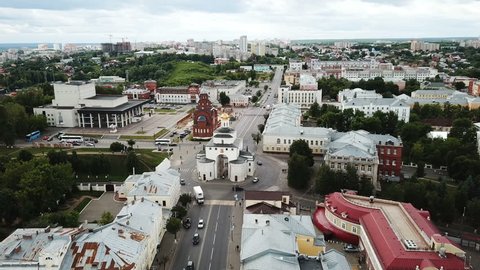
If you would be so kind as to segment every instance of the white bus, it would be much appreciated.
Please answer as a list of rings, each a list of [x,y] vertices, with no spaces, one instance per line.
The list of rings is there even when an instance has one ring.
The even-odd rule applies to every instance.
[[[155,145],[170,145],[172,143],[171,140],[171,139],[162,138],[159,138],[155,139]]]
[[[60,139],[61,142],[68,143],[83,143],[84,141],[84,140],[83,136],[73,135],[62,135]]]

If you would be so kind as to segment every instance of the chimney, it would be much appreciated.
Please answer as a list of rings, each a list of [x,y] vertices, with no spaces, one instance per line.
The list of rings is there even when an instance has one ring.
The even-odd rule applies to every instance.
[[[268,220],[266,220],[266,225],[269,226],[270,225],[270,221]]]

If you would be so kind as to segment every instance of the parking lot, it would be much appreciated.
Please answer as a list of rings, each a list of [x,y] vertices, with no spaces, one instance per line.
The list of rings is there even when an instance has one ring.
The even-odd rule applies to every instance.
[[[79,220],[83,223],[86,219],[90,223],[100,220],[101,216],[102,216],[103,212],[110,212],[114,216],[116,216],[124,205],[124,202],[118,202],[114,201],[114,192],[105,192],[100,198],[92,200],[87,206],[80,214]]]

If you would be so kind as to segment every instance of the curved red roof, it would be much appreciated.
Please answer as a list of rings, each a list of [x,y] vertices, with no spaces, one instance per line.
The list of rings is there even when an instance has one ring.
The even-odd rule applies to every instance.
[[[325,207],[329,207],[330,210],[336,209],[334,214],[343,219],[360,224],[367,236],[375,251],[376,256],[382,265],[384,269],[393,270],[414,269],[418,266],[422,269],[426,267],[432,267],[456,270],[464,270],[464,263],[463,259],[452,254],[446,254],[446,257],[442,257],[433,250],[407,250],[392,227],[383,210],[360,205],[360,202],[355,203],[345,198],[343,194],[337,192],[328,195],[325,199]],[[429,214],[428,211],[419,210],[408,203],[402,203],[397,206],[403,208],[406,218],[412,222],[420,232],[428,237],[432,237],[438,242],[452,244],[446,237],[440,235],[438,230],[428,218]],[[350,243],[358,243],[358,237],[339,229],[333,225],[325,218],[325,208],[318,208],[315,212],[313,218],[314,223],[321,231],[326,230],[332,232],[335,236],[344,241]],[[341,213],[347,213],[349,218],[342,217]]]
[[[321,231],[325,234],[332,234],[339,240],[351,244],[358,245],[359,241],[358,236],[348,233],[334,226],[326,219],[325,214],[325,209],[322,207],[318,207],[314,213],[312,219],[315,226]]]

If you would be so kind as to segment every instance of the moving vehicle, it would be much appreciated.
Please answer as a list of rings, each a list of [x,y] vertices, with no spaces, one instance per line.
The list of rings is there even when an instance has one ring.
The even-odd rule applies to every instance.
[[[48,137],[50,136],[46,135],[42,137],[42,140],[47,140],[50,138]]]
[[[194,186],[193,189],[195,197],[195,200],[196,198],[198,204],[203,204],[204,202],[204,194],[202,189],[201,186]]]
[[[80,144],[84,142],[84,140],[83,136],[75,135],[62,135],[60,139],[61,142],[65,143],[69,143]]]
[[[194,270],[195,268],[194,269],[194,265],[193,261],[189,261],[188,260],[187,265],[185,269],[186,270]]]
[[[155,145],[170,145],[171,143],[171,139],[162,138],[158,138],[156,139],[155,140]]]
[[[252,181],[254,183],[255,183],[259,182],[259,178],[258,177],[254,177]]]
[[[190,218],[187,217],[186,219],[182,221],[182,224],[185,229],[189,229],[191,226],[191,222]]]
[[[203,219],[199,219],[199,221],[197,227],[199,229],[203,229],[204,227],[204,220]]]
[[[263,164],[262,161],[258,160],[257,163],[257,165],[261,166]]]
[[[344,251],[347,252],[358,252],[360,251],[358,247],[351,244],[347,244],[349,245],[344,246]]]
[[[183,179],[180,179],[180,183],[181,185],[185,185],[186,184],[185,179],[181,178]]]
[[[198,233],[195,233],[192,240],[193,244],[194,245],[195,245],[199,244],[200,240],[200,237]]]
[[[30,133],[25,136],[25,140],[28,142],[31,142],[39,138],[41,134],[39,130],[35,131],[34,131]]]
[[[98,143],[98,139],[90,137],[87,137],[83,139],[87,142],[89,142]]]

